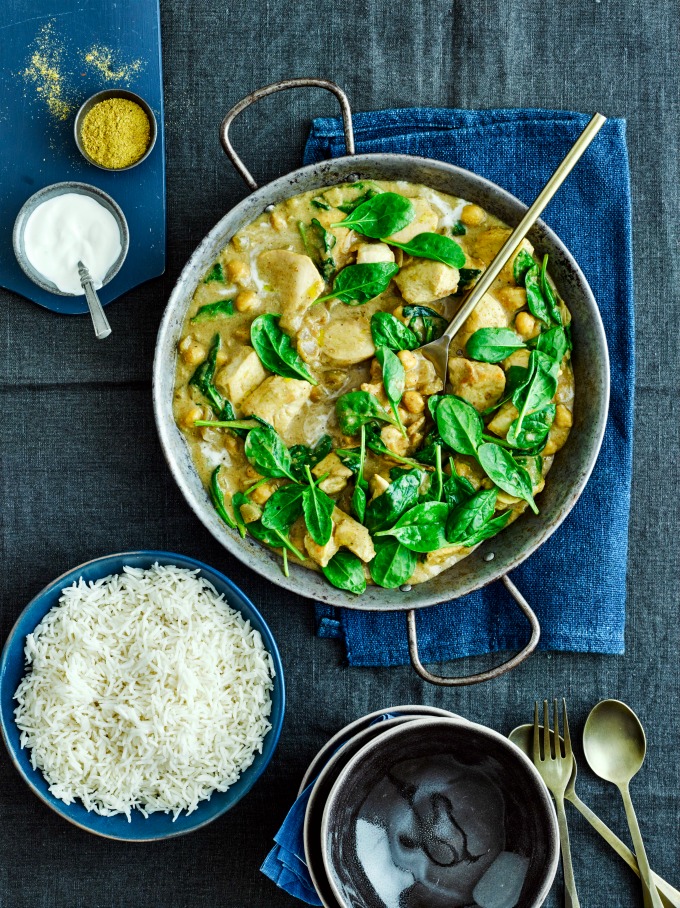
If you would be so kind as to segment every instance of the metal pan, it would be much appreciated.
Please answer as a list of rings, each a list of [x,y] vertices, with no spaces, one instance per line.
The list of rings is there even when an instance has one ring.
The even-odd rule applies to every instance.
[[[284,81],[262,88],[242,100],[227,114],[220,129],[224,151],[253,192],[229,212],[210,231],[187,262],[170,297],[159,331],[153,369],[153,396],[156,421],[161,443],[173,476],[195,514],[228,551],[265,578],[313,600],[359,610],[406,611],[410,656],[415,669],[426,681],[454,687],[489,680],[515,667],[535,649],[541,632],[537,618],[508,575],[554,533],[579,498],[597,459],[605,429],[609,397],[609,360],[604,329],[594,297],[582,272],[559,238],[540,220],[528,236],[539,253],[550,255],[551,273],[572,314],[573,362],[577,390],[573,429],[564,448],[559,452],[540,500],[540,515],[525,514],[497,537],[485,542],[463,561],[426,583],[397,591],[371,586],[359,598],[330,586],[321,574],[293,565],[289,580],[282,576],[279,557],[251,538],[242,539],[221,522],[195,470],[185,441],[174,421],[172,408],[177,346],[185,313],[198,282],[230,238],[264,211],[295,194],[362,179],[403,180],[422,184],[478,204],[512,226],[517,226],[527,207],[502,188],[467,170],[434,160],[399,154],[355,154],[350,107],[344,92],[331,81],[304,78]],[[347,155],[307,166],[259,187],[231,145],[228,129],[236,116],[254,102],[275,92],[300,87],[319,87],[331,91],[340,102],[343,117]],[[422,666],[417,649],[416,610],[462,596],[500,579],[530,623],[530,641],[517,655],[490,670],[461,678],[436,676]]]

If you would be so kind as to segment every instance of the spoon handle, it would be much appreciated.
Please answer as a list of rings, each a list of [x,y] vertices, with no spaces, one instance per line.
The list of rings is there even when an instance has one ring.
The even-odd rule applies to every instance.
[[[558,795],[555,800],[559,829],[563,868],[565,890],[564,895],[564,902],[565,908],[580,908],[580,904],[577,893],[572,862],[568,828],[564,804],[564,799]]]
[[[82,261],[78,261],[78,267],[79,277],[85,294],[93,325],[97,339],[104,339],[111,334],[111,328],[109,324],[100,301],[94,287],[93,281],[87,268]]]
[[[655,887],[651,884],[651,869],[647,857],[637,819],[630,795],[628,785],[621,785],[620,790],[624,803],[625,810],[639,868],[643,892],[643,901],[645,908],[663,908]]]
[[[634,872],[639,878],[640,872],[635,855],[591,809],[574,793],[568,793],[566,797],[600,835]],[[664,908],[680,908],[680,892],[652,871],[651,875],[652,881],[656,887]]]

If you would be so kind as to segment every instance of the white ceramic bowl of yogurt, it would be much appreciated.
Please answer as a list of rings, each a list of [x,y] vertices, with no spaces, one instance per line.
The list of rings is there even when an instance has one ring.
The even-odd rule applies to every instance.
[[[26,201],[17,215],[13,230],[13,245],[16,258],[24,273],[36,284],[46,291],[63,296],[76,296],[84,294],[78,275],[78,261],[83,261],[93,278],[95,289],[99,289],[112,280],[122,266],[129,248],[129,232],[127,222],[122,210],[110,196],[95,186],[73,181],[66,181],[44,187]]]

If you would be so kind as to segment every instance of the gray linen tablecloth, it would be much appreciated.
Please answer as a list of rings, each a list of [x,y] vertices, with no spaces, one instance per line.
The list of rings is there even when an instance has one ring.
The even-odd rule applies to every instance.
[[[24,604],[55,575],[95,555],[137,547],[166,548],[202,558],[231,575],[260,606],[279,642],[287,674],[289,707],[281,743],[268,772],[248,798],[221,820],[188,837],[152,845],[123,845],[89,836],[58,819],[29,793],[6,758],[0,754],[0,905],[5,908],[241,908],[296,905],[257,871],[311,756],[335,729],[370,709],[402,702],[427,702],[449,708],[505,732],[528,718],[534,697],[567,695],[577,731],[591,706],[602,697],[620,697],[636,708],[648,729],[648,762],[632,787],[653,867],[679,885],[680,762],[677,755],[680,701],[677,678],[680,511],[678,507],[680,420],[678,401],[678,252],[680,85],[677,75],[679,19],[677,4],[656,0],[645,4],[631,0],[427,0],[371,0],[275,2],[163,0],[162,7],[168,143],[168,272],[109,307],[112,338],[97,344],[86,318],[58,317],[8,293],[0,293],[0,462],[1,526],[0,635],[4,638]],[[224,552],[193,517],[170,478],[157,443],[150,400],[150,371],[157,325],[171,286],[194,246],[228,207],[243,197],[244,188],[220,152],[216,129],[225,110],[250,90],[282,77],[320,75],[342,83],[357,110],[416,105],[471,107],[531,106],[601,112],[628,118],[633,191],[638,343],[635,454],[630,550],[627,652],[624,658],[542,654],[492,685],[451,692],[425,685],[408,669],[346,670],[334,643],[314,638],[311,604],[263,582]],[[270,99],[247,113],[233,131],[236,143],[261,181],[297,166],[311,116],[335,113],[330,97],[314,92]],[[597,908],[642,905],[635,878],[572,811],[572,845],[582,904]],[[627,839],[621,803],[582,766],[579,781],[582,796]],[[470,670],[486,661],[480,657],[456,667]],[[562,904],[557,886],[547,904]]]

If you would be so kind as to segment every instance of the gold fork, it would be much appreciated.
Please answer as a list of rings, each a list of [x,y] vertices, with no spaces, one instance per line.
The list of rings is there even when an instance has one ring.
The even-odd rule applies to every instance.
[[[561,846],[565,889],[564,908],[580,908],[573,870],[567,822],[565,810],[565,793],[572,774],[574,762],[567,715],[566,700],[562,699],[563,711],[563,733],[564,755],[560,739],[558,701],[554,699],[554,731],[551,736],[548,700],[543,701],[543,748],[541,756],[538,702],[535,702],[533,738],[533,762],[555,801],[556,805]]]

